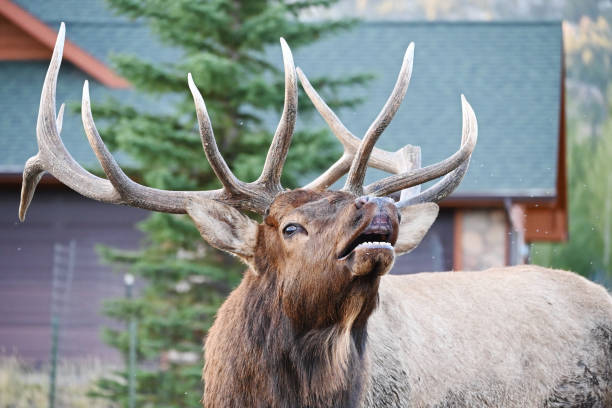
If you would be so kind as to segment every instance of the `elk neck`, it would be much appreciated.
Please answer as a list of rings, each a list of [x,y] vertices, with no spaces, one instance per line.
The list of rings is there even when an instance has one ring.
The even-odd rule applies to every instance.
[[[219,381],[218,386],[225,388],[224,393],[245,398],[239,403],[248,404],[264,401],[270,406],[315,407],[358,406],[364,394],[369,363],[366,351],[367,339],[367,319],[376,306],[378,282],[367,282],[367,292],[370,298],[359,296],[359,291],[365,292],[366,282],[360,282],[345,290],[343,302],[330,298],[328,304],[320,305],[316,316],[301,316],[303,321],[297,321],[289,316],[283,304],[284,284],[275,271],[268,270],[256,274],[249,269],[240,285],[219,312],[217,323],[210,334],[206,346],[206,370],[219,371],[214,366],[221,363],[227,367],[241,367],[240,372],[235,372],[225,378],[214,376],[206,380],[206,386],[218,387],[210,381]],[[227,387],[235,387],[234,392],[228,392]],[[372,284],[377,289],[372,292]],[[218,342],[226,342],[224,347]]]
[[[369,370],[367,343],[368,319],[378,303],[378,289],[381,275],[376,267],[372,267],[370,273],[355,274],[350,263],[351,256],[340,256],[343,249],[383,211],[375,202],[356,206],[354,195],[342,192],[324,192],[295,191],[277,197],[263,223],[258,225],[253,255],[249,260],[250,267],[239,286],[229,297],[219,311],[206,343],[205,369],[204,376],[206,385],[205,402],[206,407],[245,406],[293,407],[359,407],[366,390]],[[286,225],[300,225],[293,234],[285,234]]]

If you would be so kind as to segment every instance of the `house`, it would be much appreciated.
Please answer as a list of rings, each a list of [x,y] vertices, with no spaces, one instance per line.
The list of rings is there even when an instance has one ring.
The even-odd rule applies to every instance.
[[[310,77],[325,73],[336,76],[354,72],[372,72],[376,77],[366,88],[354,91],[366,100],[357,109],[338,111],[339,118],[357,135],[363,134],[386,100],[396,78],[404,51],[411,40],[416,44],[414,70],[406,99],[377,146],[393,151],[407,144],[421,146],[423,164],[434,163],[453,153],[459,147],[461,127],[460,93],[465,93],[479,120],[479,139],[468,173],[456,192],[441,203],[441,214],[419,249],[397,260],[393,273],[483,268],[523,262],[528,256],[528,244],[538,241],[561,241],[567,239],[567,203],[565,159],[564,71],[560,22],[394,23],[364,23],[352,31],[325,39],[295,52],[295,60]],[[17,212],[23,163],[36,152],[35,125],[41,86],[60,21],[67,23],[67,44],[58,86],[58,101],[79,101],[83,81],[90,78],[94,104],[109,94],[136,99],[127,82],[111,69],[109,54],[124,52],[158,60],[171,59],[177,52],[160,45],[145,25],[112,15],[101,0],[84,3],[76,0],[0,0],[0,74],[4,81],[0,91],[0,249],[0,349],[15,350],[29,360],[45,360],[50,348],[49,309],[53,244],[74,239],[77,243],[76,274],[64,333],[70,340],[63,352],[63,357],[80,356],[91,353],[109,358],[117,357],[99,341],[99,328],[105,322],[99,311],[102,299],[123,295],[122,278],[99,263],[94,247],[98,242],[128,249],[138,247],[140,235],[132,226],[146,216],[146,211],[85,200],[47,175],[41,182],[25,223],[18,223]],[[78,113],[66,112],[62,136],[69,151],[85,167],[96,163],[83,134]],[[324,122],[315,116],[313,125],[324,127]],[[369,180],[381,176],[375,170],[368,173]]]

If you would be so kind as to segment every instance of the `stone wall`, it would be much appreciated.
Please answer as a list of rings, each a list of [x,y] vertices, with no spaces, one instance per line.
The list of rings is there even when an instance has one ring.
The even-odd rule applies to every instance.
[[[507,261],[507,237],[509,232],[506,214],[504,210],[490,209],[484,209],[482,210],[476,210],[460,211],[457,215],[460,219],[460,248],[461,252],[460,257],[460,269],[465,270],[481,270],[492,267],[505,266]]]

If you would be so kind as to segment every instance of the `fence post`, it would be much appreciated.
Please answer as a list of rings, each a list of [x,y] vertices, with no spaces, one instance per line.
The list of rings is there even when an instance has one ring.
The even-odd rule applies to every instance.
[[[51,342],[49,400],[49,408],[55,408],[57,373],[57,365],[59,345],[59,339],[61,320],[61,316],[65,314],[68,301],[70,294],[74,270],[76,246],[75,240],[71,240],[68,246],[64,246],[56,243],[54,246],[54,253],[52,273],[53,277],[52,282],[51,305]]]
[[[128,329],[129,333],[129,349],[128,372],[128,408],[135,408],[135,385],[136,357],[137,326],[136,318],[132,315],[130,316]],[[133,292],[134,276],[131,274],[124,274],[124,280],[126,291],[126,298],[130,300],[133,298]]]

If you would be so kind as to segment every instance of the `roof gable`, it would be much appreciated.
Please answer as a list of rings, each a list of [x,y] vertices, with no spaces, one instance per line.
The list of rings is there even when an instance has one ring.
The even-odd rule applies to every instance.
[[[48,51],[47,58],[51,56],[57,33],[45,24],[10,0],[0,0],[0,16],[4,19],[0,21],[0,26],[4,22],[4,26],[7,31],[17,35],[22,34],[31,37],[23,40],[23,43],[34,45],[36,58],[27,59],[42,59],[45,47]],[[71,41],[67,40],[64,47],[64,58],[106,86],[112,88],[125,88],[130,85],[126,80],[115,73],[103,63],[79,47]],[[16,59],[17,51],[11,46],[13,58],[6,59]]]

